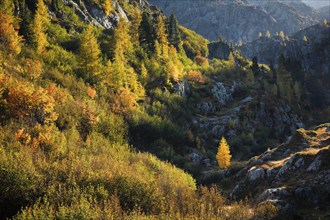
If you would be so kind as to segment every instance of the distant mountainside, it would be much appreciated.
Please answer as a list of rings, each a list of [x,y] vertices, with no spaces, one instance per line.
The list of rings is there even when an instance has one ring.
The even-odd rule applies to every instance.
[[[246,42],[251,41],[257,38],[260,32],[264,34],[268,31],[273,34],[282,31],[287,34],[292,34],[302,29],[317,23],[322,17],[319,11],[307,5],[300,0],[292,1],[279,1],[235,0],[236,1],[215,0],[211,1],[193,0],[184,0],[180,1],[168,0],[150,0],[149,2],[158,6],[165,11],[166,14],[170,14],[173,11],[182,25],[194,30],[210,40],[217,40],[220,35],[228,41],[241,42]]]
[[[326,6],[319,9],[319,10],[321,14],[321,15],[324,19],[328,19],[329,21],[330,17],[330,6]]]
[[[300,60],[303,67],[309,71],[316,73],[329,73],[329,69],[328,65],[321,65],[330,63],[330,26],[322,24],[317,24],[300,31],[289,37],[284,36],[261,37],[252,42],[242,45],[239,49],[243,55],[249,58],[256,56],[261,63],[276,64],[279,57],[282,53],[286,57],[292,59]]]

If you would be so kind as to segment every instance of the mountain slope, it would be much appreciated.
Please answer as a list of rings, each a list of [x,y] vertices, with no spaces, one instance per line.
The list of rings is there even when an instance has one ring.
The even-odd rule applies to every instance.
[[[283,31],[288,34],[292,34],[301,29],[317,23],[320,18],[318,11],[306,5],[300,1],[293,2],[281,1],[257,1],[198,1],[186,0],[182,1],[164,0],[151,0],[150,2],[158,6],[168,14],[173,11],[182,25],[192,29],[210,40],[217,40],[220,35],[229,41],[239,42],[240,41],[245,42],[255,40],[260,32],[265,34],[269,30],[273,35],[277,32]]]

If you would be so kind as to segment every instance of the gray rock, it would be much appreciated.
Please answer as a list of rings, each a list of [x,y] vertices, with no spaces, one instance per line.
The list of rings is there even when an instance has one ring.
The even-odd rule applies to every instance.
[[[300,167],[304,166],[304,158],[300,158],[295,162],[294,166],[297,168],[302,168]]]
[[[223,42],[213,42],[208,45],[209,51],[209,57],[210,59],[214,58],[227,60],[229,56],[230,52],[230,48],[229,45]]]
[[[232,90],[230,88],[226,88],[226,87],[223,83],[219,82],[218,82],[214,84],[213,85],[211,91],[213,97],[219,102],[220,106],[225,106],[228,102],[232,100]]]
[[[216,107],[214,106],[212,102],[207,101],[205,102],[204,102],[197,104],[197,108],[199,111],[200,112],[204,113],[204,115],[209,115],[207,114],[212,113],[216,111]]]
[[[295,160],[296,155],[295,155],[289,159],[281,168],[277,174],[275,178],[277,180],[278,180],[289,170],[295,169],[292,165],[294,160]]]
[[[183,0],[179,1],[167,0],[150,0],[150,2],[162,8],[168,16],[173,11],[182,25],[195,31],[210,40],[218,40],[219,35],[223,37],[228,41],[233,41],[237,43],[242,42],[247,42],[252,41],[258,38],[258,32],[265,34],[268,29],[273,36],[277,32],[283,31],[287,34],[291,34],[301,29],[317,23],[320,19],[321,13],[314,9],[305,5],[301,2],[293,1],[280,1],[274,0],[270,1],[253,1],[249,0],[245,1],[237,0],[233,0],[229,1],[225,0],[208,1],[202,0]]]
[[[310,172],[314,172],[318,170],[319,170],[319,169],[321,165],[321,158],[320,160],[321,155],[320,155],[318,156],[317,156],[309,166],[306,171]]]
[[[212,128],[212,133],[215,137],[219,137],[223,136],[223,135],[225,132],[225,127],[221,125],[216,125],[216,126]]]
[[[191,155],[191,160],[195,163],[200,163],[201,159],[201,156],[197,153],[193,152]]]
[[[267,178],[269,178],[276,174],[276,170],[273,168],[268,169],[266,170]]]
[[[178,82],[174,84],[174,89],[175,87],[176,93],[177,93],[181,96],[185,98],[186,98],[187,94],[190,92],[190,88],[189,84],[185,81],[181,81],[183,82]]]
[[[271,188],[273,189],[268,189],[263,192],[258,198],[259,203],[260,202],[268,200],[281,200],[286,197],[290,195],[288,191],[282,188]]]
[[[259,179],[263,179],[265,176],[265,170],[264,168],[260,168],[252,167],[248,172],[247,177],[250,182],[251,182],[255,181]]]

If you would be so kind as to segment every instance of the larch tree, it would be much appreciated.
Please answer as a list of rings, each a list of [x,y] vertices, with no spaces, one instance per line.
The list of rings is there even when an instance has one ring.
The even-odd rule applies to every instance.
[[[5,48],[7,48],[11,54],[15,54],[16,55],[20,53],[21,51],[21,46],[22,38],[15,29],[14,22],[15,24],[15,19],[13,11],[14,7],[13,3],[11,1],[7,0],[2,0],[0,4],[1,8],[0,9],[0,44],[3,44]]]
[[[131,41],[134,46],[139,46],[139,29],[142,19],[142,15],[140,9],[136,7],[134,7],[129,13],[130,19],[131,17],[130,22],[131,23],[130,28],[129,34],[131,37]]]
[[[42,54],[46,50],[46,46],[48,45],[46,30],[47,30],[47,26],[49,25],[50,21],[48,13],[48,9],[43,0],[38,0],[37,5],[37,9],[35,14],[34,19],[31,25],[31,29],[33,37],[33,42],[36,48],[38,54]]]
[[[116,81],[117,85],[113,88],[116,90],[123,86],[128,86],[129,82],[128,81],[127,75],[128,71],[128,62],[127,57],[131,52],[132,54],[133,47],[129,33],[129,23],[122,18],[115,30],[114,37],[115,41],[114,52],[114,62],[112,66],[112,72],[113,76]]]
[[[219,145],[218,151],[216,157],[218,164],[221,169],[225,169],[229,167],[230,167],[231,161],[230,163],[231,157],[230,152],[230,148],[225,138],[223,136]]]
[[[158,16],[157,21],[157,40],[158,40],[161,52],[161,55],[164,60],[166,60],[168,59],[169,45],[166,32],[165,24],[164,20],[162,16]]]
[[[103,0],[102,4],[101,4],[103,8],[104,12],[106,16],[109,16],[112,11],[114,10],[112,4],[112,0]]]
[[[99,75],[101,71],[100,58],[101,52],[96,38],[93,32],[93,27],[90,25],[82,32],[80,40],[79,57],[82,64],[82,71],[84,75],[84,78],[89,79],[92,77],[98,76]]]

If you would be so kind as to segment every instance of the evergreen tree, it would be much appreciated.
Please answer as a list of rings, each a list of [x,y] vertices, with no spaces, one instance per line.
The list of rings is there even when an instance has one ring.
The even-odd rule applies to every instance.
[[[294,97],[293,84],[292,76],[291,75],[286,68],[286,61],[284,55],[282,54],[279,58],[278,64],[278,68],[276,72],[276,81],[278,88],[278,92],[281,98],[285,99],[290,103],[292,103]]]
[[[47,44],[48,46],[46,30],[48,25],[49,25],[50,21],[48,13],[48,9],[43,0],[38,0],[37,5],[37,9],[34,18],[31,28],[33,37],[33,42],[36,48],[38,54],[45,52],[46,48]]]
[[[93,31],[93,27],[90,25],[82,32],[80,40],[79,57],[81,61],[82,66],[83,78],[87,79],[91,79],[91,77],[94,77],[99,75],[101,70],[100,61],[100,56],[101,52],[97,40],[94,35]]]
[[[216,157],[218,164],[221,169],[225,169],[229,167],[230,167],[230,162],[231,158],[229,146],[225,138],[223,136],[219,145],[218,151]]]
[[[252,59],[252,64],[251,68],[254,74],[258,74],[257,73],[259,69],[258,61],[256,56],[255,55]]]
[[[8,49],[11,54],[15,54],[16,55],[20,53],[21,51],[21,46],[20,46],[22,39],[18,34],[14,27],[15,19],[14,14],[13,16],[14,5],[11,1],[7,0],[3,0],[0,5],[1,6],[0,13],[0,43],[4,45],[4,47]]]
[[[145,86],[147,84],[148,80],[148,70],[146,68],[144,63],[142,62],[140,70],[140,80],[143,86]]]
[[[19,34],[23,36],[24,36],[25,41],[26,41],[29,43],[33,43],[32,39],[31,38],[32,35],[31,30],[31,24],[33,20],[32,17],[32,13],[28,6],[26,2],[26,0],[20,0],[19,2],[18,0],[19,14],[18,12],[19,20],[19,27],[20,25]]]
[[[141,45],[149,52],[153,52],[154,50],[154,45],[156,38],[156,31],[154,26],[153,21],[150,17],[148,13],[144,12],[142,15],[142,19],[139,30],[139,40]]]
[[[181,44],[181,39],[179,27],[178,21],[175,16],[173,12],[172,12],[169,18],[168,25],[168,40],[171,45],[174,45],[178,50]]]

